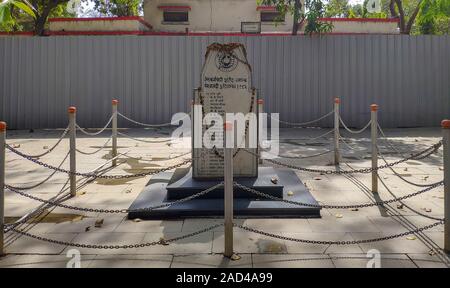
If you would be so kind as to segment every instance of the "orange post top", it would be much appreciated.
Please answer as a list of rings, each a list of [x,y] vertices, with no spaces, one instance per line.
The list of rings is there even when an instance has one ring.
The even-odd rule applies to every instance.
[[[76,113],[76,107],[72,106],[68,108],[68,112],[71,113]]]
[[[2,122],[4,121],[0,122],[0,132],[2,132],[6,131],[7,126],[6,122]]]
[[[260,105],[264,104],[264,100],[262,99],[258,99],[257,102],[257,104],[262,104]]]
[[[370,107],[371,111],[377,111],[378,109],[378,105],[376,104],[371,104]]]
[[[227,131],[231,131],[233,127],[233,124],[232,123],[227,121],[227,122],[224,123],[224,129]]]
[[[117,99],[113,99],[112,102],[113,105],[118,105],[119,101]]]
[[[446,129],[450,129],[450,120],[446,119],[444,120],[442,120],[441,125],[441,127]]]
[[[340,104],[340,98],[335,98],[334,101],[336,104]]]

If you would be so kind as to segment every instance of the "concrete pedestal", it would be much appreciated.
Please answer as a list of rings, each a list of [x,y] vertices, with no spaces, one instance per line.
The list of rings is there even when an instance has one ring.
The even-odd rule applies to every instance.
[[[138,209],[170,202],[187,197],[219,183],[221,179],[200,181],[193,179],[191,169],[178,169],[174,172],[165,172],[154,176],[130,207],[130,209]],[[280,169],[269,167],[259,167],[258,177],[250,178],[236,178],[235,181],[243,185],[274,196],[295,201],[312,204],[318,204],[306,187],[291,169]],[[275,217],[282,218],[320,218],[320,209],[289,204],[282,202],[259,198],[255,195],[235,188],[234,209],[234,216],[238,218],[241,216],[247,218],[271,218]],[[177,219],[201,217],[213,217],[222,218],[224,214],[223,187],[198,198],[168,207],[149,211],[128,213],[128,219]],[[277,183],[272,183],[274,178],[278,179]],[[292,191],[293,195],[289,197],[287,193]]]

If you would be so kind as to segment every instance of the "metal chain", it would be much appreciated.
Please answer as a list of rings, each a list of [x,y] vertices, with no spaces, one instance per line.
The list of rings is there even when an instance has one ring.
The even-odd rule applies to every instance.
[[[369,173],[397,165],[405,162],[409,160],[417,158],[417,157],[429,152],[430,149],[436,149],[442,145],[442,141],[441,141],[422,151],[412,155],[409,157],[395,161],[391,163],[379,166],[374,168],[370,167],[371,168],[365,168],[357,170],[328,170],[314,169],[306,168],[284,163],[271,159],[263,159],[274,164],[296,170],[307,172],[316,173],[320,173],[329,175],[333,174],[338,175],[352,174],[363,173]],[[245,151],[255,156],[259,156],[248,149],[242,149]]]
[[[382,136],[381,139],[385,141],[394,151],[404,157],[405,153],[404,153],[396,148],[391,142],[385,134],[378,122],[377,125],[378,129]],[[424,155],[419,158],[414,158],[414,160],[420,160],[425,158],[436,152],[440,147],[435,147],[437,148],[433,150],[428,154]]]
[[[369,127],[372,122],[372,120],[369,120],[369,121],[362,129],[358,130],[353,130],[347,127],[342,118],[339,115],[339,120],[342,125],[345,129],[346,130],[351,133],[354,134],[358,134],[363,132]]]
[[[377,201],[372,203],[368,203],[347,205],[331,205],[323,204],[325,205],[305,203],[296,201],[288,200],[270,195],[262,192],[240,184],[235,182],[234,186],[242,189],[253,194],[266,198],[294,205],[316,208],[327,209],[345,209],[366,208],[376,206],[383,206],[394,202],[398,202],[405,199],[411,198],[429,191],[439,186],[441,186],[445,183],[442,181],[434,185],[413,193],[400,197],[388,200],[382,201]]]
[[[76,122],[76,126],[80,131],[86,135],[91,136],[96,136],[100,134],[104,131],[106,130],[106,129],[110,124],[114,116],[113,114],[109,119],[105,126],[100,130],[96,132],[90,133],[92,132],[87,132],[84,128],[80,127]]]
[[[173,141],[171,139],[167,140],[157,140],[155,141],[145,140],[133,137],[126,134],[118,131],[117,134],[126,138],[140,142],[149,143],[165,143]]]
[[[35,158],[39,158],[44,156],[52,152],[61,142],[65,137],[67,134],[69,130],[69,126],[68,128],[67,126],[63,132],[60,137],[54,145],[46,151],[41,154],[35,155],[29,155],[30,157]]]
[[[310,121],[297,123],[295,122],[291,122],[280,120],[275,117],[272,117],[270,114],[269,116],[270,118],[275,120],[280,123],[292,126],[303,126],[311,124],[319,121],[322,120],[331,115],[334,113],[334,110],[331,111],[323,115],[316,119]]]
[[[40,182],[31,186],[15,187],[17,186],[8,185],[8,186],[18,190],[30,190],[42,185],[43,184],[50,180],[58,171],[55,170],[46,178]],[[57,168],[60,168],[67,159],[70,154],[68,152]]]
[[[119,245],[103,245],[93,244],[75,243],[62,241],[48,238],[36,235],[14,228],[10,229],[14,232],[37,240],[51,243],[60,245],[80,248],[97,249],[132,249],[150,247],[148,246],[164,245],[164,246],[172,242],[174,242],[188,238],[210,231],[224,225],[222,224],[218,224],[202,229],[201,230],[184,235],[173,238],[167,239],[161,239],[157,241],[150,242],[144,243],[131,244]]]
[[[150,124],[139,122],[128,117],[119,112],[118,111],[118,115],[131,122],[138,125],[153,128],[162,127],[173,126],[177,126],[171,123],[154,124]],[[185,117],[178,120],[182,120],[188,117],[186,115]]]
[[[121,175],[96,175],[92,172],[88,173],[74,172],[53,166],[35,159],[24,154],[8,145],[6,145],[6,148],[20,156],[34,163],[49,169],[68,174],[85,177],[92,177],[95,179],[99,178],[102,179],[125,179],[138,177],[142,177],[156,174],[178,168],[186,164],[191,162],[191,160],[186,160],[180,163],[164,168],[147,172],[139,173],[135,174]]]
[[[98,213],[107,214],[116,214],[127,213],[142,212],[154,210],[171,206],[186,202],[199,197],[205,195],[214,190],[218,188],[223,186],[223,182],[220,183],[193,195],[168,203],[163,204],[155,206],[135,209],[104,209],[90,208],[78,207],[60,203],[58,202],[43,199],[26,193],[5,184],[5,188],[15,193],[27,198],[43,203],[62,208],[79,211],[86,212]]]
[[[398,173],[391,167],[388,167],[394,174],[395,175],[402,180],[407,183],[414,186],[421,187],[427,187],[432,186],[442,181],[437,182],[428,184],[421,184],[412,182],[406,179]],[[387,160],[385,158],[382,154],[378,148],[380,158],[387,164],[388,164]]]
[[[252,228],[241,225],[234,224],[234,226],[250,232],[256,233],[262,235],[283,240],[309,244],[330,245],[351,245],[376,242],[389,240],[406,236],[424,231],[443,224],[443,221],[439,221],[432,224],[402,233],[371,239],[356,240],[336,241],[327,241],[317,240],[301,239],[278,235],[266,232]]]
[[[399,203],[400,203],[408,209],[413,212],[419,215],[420,216],[430,219],[440,221],[444,221],[445,219],[435,217],[424,214],[414,209],[400,200]],[[390,195],[391,194],[394,198],[397,198],[397,196],[388,188],[386,184],[379,175],[377,176],[379,180],[386,189]]]
[[[108,144],[111,141],[112,137],[111,135],[111,137],[107,139],[107,140],[101,147],[96,150],[95,150],[92,152],[86,152],[81,150],[77,148],[76,151],[79,153],[86,155],[92,155],[97,153],[104,149]]]

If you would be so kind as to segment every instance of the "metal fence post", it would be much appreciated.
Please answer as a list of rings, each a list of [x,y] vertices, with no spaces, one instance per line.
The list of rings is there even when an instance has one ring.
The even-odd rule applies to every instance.
[[[70,147],[70,170],[71,174],[69,175],[70,183],[70,192],[72,197],[76,196],[76,175],[74,174],[76,171],[76,107],[70,107],[68,108],[69,120],[69,133],[70,141],[69,139]]]
[[[224,126],[224,144],[225,142],[224,149],[224,223],[225,227],[224,231],[225,239],[224,256],[229,257],[233,257],[233,190],[233,143],[229,143],[230,139],[227,140],[228,137],[231,137],[231,133],[233,133],[233,126],[231,122],[226,122]]]
[[[0,122],[0,256],[3,256],[5,254],[4,247],[4,204],[4,200],[5,196],[4,192],[5,176],[5,150],[6,130],[7,126],[5,122]]]
[[[262,121],[261,116],[262,113],[264,113],[263,107],[264,101],[263,99],[259,99],[257,100],[258,108],[258,114],[259,112],[258,119],[259,123],[258,124],[258,129],[261,127],[263,127],[260,122]],[[263,164],[263,160],[261,156],[261,149],[259,141],[259,134],[258,137],[258,150],[259,164]]]
[[[113,160],[112,162],[112,166],[116,166],[117,164],[117,159],[114,158],[117,156],[117,120],[118,104],[118,100],[114,99],[115,100],[112,100],[112,145],[112,156]]]
[[[340,100],[339,98],[335,98],[334,103],[334,163],[335,165],[339,165],[340,160],[339,145],[339,125],[340,127],[339,118],[340,120],[339,111]]]
[[[443,141],[444,163],[444,217],[445,221],[444,226],[444,250],[446,253],[450,253],[450,120],[444,120],[441,122],[443,137]]]
[[[374,193],[378,193],[378,174],[377,170],[375,170],[378,165],[378,156],[377,137],[378,133],[377,132],[378,125],[377,118],[378,105],[377,104],[373,104],[370,106],[371,110],[371,142],[372,164],[372,169],[374,169],[372,172],[372,192]]]

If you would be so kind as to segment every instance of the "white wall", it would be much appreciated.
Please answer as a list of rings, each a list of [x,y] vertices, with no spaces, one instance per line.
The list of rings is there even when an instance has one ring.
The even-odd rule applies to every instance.
[[[144,19],[153,26],[155,31],[184,32],[187,27],[189,31],[202,32],[210,31],[215,32],[241,32],[241,22],[260,22],[260,11],[256,11],[258,6],[255,0],[161,0],[144,0]],[[163,24],[163,11],[157,7],[161,5],[168,6],[190,6],[189,17],[189,22],[187,25],[179,24]],[[293,16],[287,13],[284,23],[276,25],[271,23],[263,24],[261,28],[262,32],[272,32],[276,31],[285,32],[290,32],[292,28]]]
[[[399,34],[398,26],[398,22],[388,21],[384,22],[380,21],[371,21],[369,18],[364,21],[357,21],[353,20],[345,21],[341,20],[327,21],[333,23],[333,28],[332,33],[352,33],[387,34]]]
[[[49,21],[49,30],[52,31],[147,31],[151,29],[142,23],[137,20],[109,20],[77,21],[73,21],[69,20],[67,21]]]

